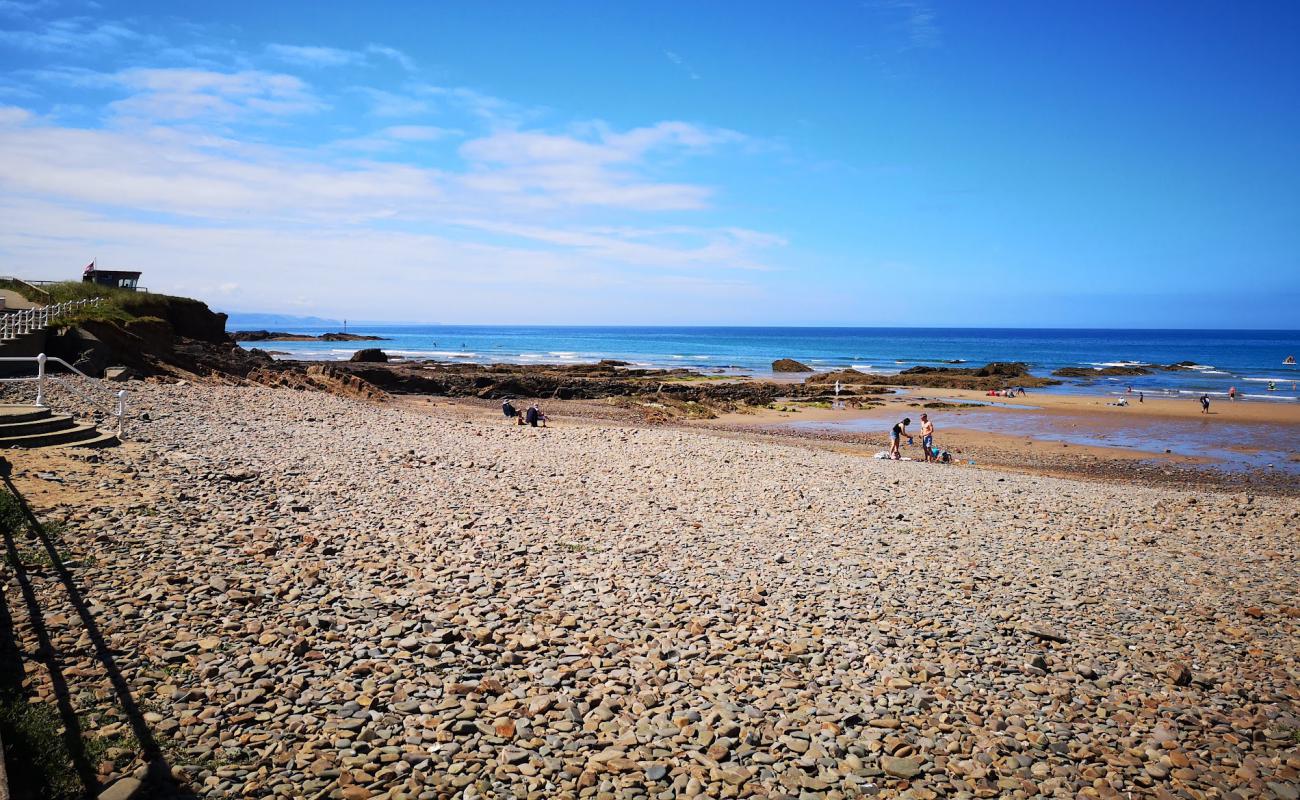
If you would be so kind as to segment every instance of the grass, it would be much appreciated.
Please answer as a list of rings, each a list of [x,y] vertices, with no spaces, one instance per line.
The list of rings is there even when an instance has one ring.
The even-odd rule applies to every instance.
[[[52,303],[66,302],[97,298],[101,298],[102,302],[76,310],[60,317],[61,323],[72,324],[90,320],[121,323],[131,321],[144,316],[134,312],[150,295],[129,290],[78,281],[66,281],[45,286],[50,295]]]
[[[140,320],[149,321],[161,321],[150,312],[156,311],[161,301],[165,302],[172,299],[165,295],[130,290],[79,281],[65,281],[42,286],[49,296],[49,304],[98,298],[102,301],[96,305],[84,307],[60,316],[57,320],[62,324],[75,324],[86,321],[97,321],[123,323]],[[10,287],[22,293],[27,287]],[[45,298],[35,298],[41,302]]]
[[[9,775],[13,797],[45,797],[57,800],[76,798],[83,796],[83,788],[74,768],[71,755],[64,740],[62,723],[51,704],[30,704],[22,696],[11,696],[0,699],[0,723],[8,762],[13,765],[22,765],[21,769],[11,769]]]

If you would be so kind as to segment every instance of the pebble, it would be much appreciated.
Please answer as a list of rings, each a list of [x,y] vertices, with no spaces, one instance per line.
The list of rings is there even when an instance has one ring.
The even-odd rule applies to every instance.
[[[1292,500],[881,462],[808,446],[684,429],[558,419],[547,430],[509,427],[495,417],[429,413],[280,388],[140,384],[132,400],[155,419],[123,448],[45,457],[38,471],[59,474],[61,490],[92,499],[38,508],[43,519],[63,525],[60,547],[118,667],[176,772],[194,795],[377,798],[578,796],[583,798],[945,796],[1295,796],[1297,708],[1296,507]],[[98,736],[131,730],[77,609],[54,572],[28,571],[77,708]],[[18,583],[9,569],[4,587],[22,652],[38,651]],[[110,789],[135,778],[140,753],[125,745],[112,752],[99,779]],[[53,703],[47,672],[31,669],[32,691]],[[13,456],[20,486],[27,455]]]

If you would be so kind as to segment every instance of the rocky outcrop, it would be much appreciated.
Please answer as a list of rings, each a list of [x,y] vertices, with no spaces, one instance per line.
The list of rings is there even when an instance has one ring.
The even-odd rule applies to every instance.
[[[336,395],[380,402],[390,399],[389,395],[380,388],[357,376],[349,373],[333,363],[309,365],[305,370],[293,369],[262,369],[248,374],[249,381],[265,385],[290,388],[301,391],[321,391]]]
[[[1109,366],[1100,368],[1088,367],[1065,367],[1053,371],[1052,375],[1058,377],[1081,378],[1090,378],[1106,376],[1134,376],[1151,374],[1152,370],[1144,367],[1134,366]]]
[[[1022,362],[992,362],[982,367],[974,368],[960,368],[921,366],[911,368],[896,374],[867,374],[851,370],[823,373],[811,376],[804,381],[806,385],[833,383],[837,380],[852,385],[897,386],[915,386],[982,390],[1007,388],[1011,386],[1038,387],[1059,384],[1057,380],[1032,376],[1028,371],[1028,365]]]
[[[663,397],[688,402],[764,405],[782,397],[819,395],[821,389],[766,381],[704,381],[683,379],[698,376],[689,370],[646,370],[597,365],[492,365],[421,363],[383,364],[344,362],[331,365],[339,372],[354,375],[392,394],[422,394],[489,399],[528,397],[562,399],[600,399],[614,397]]]
[[[387,341],[385,337],[344,333],[330,332],[318,335],[302,334],[296,334],[285,332],[262,330],[236,331],[231,334],[232,338],[238,342],[285,341]]]
[[[350,359],[351,362],[375,363],[388,363],[389,357],[382,349],[374,348],[367,348],[354,352]]]
[[[772,362],[771,368],[774,373],[794,373],[801,372],[805,373],[814,371],[812,368],[796,360],[787,358],[783,358]]]
[[[224,331],[226,315],[212,311],[202,302],[186,298],[150,295],[133,298],[130,310],[137,315],[127,320],[86,319],[74,325],[50,329],[46,351],[62,358],[90,375],[101,376],[109,366],[127,366],[139,375],[180,378],[216,378],[220,380],[242,380],[252,371],[274,367],[275,362],[264,351],[242,349]]]

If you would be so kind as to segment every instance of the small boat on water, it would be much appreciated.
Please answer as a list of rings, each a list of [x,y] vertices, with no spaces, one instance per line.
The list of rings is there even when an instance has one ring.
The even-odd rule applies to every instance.
[[[1298,363],[1294,355],[1290,355],[1283,360],[1283,365],[1294,366]]]

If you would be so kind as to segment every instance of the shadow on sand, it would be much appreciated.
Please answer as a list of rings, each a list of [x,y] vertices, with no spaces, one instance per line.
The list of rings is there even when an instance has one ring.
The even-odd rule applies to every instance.
[[[20,588],[38,648],[32,660],[43,665],[49,675],[63,732],[63,740],[85,797],[96,797],[105,787],[100,784],[95,768],[88,758],[81,723],[76,713],[62,664],[63,656],[54,646],[29,570],[23,563],[17,537],[34,538],[41,548],[91,641],[95,657],[106,674],[140,748],[147,772],[133,798],[193,798],[193,793],[178,784],[158,742],[146,721],[71,571],[62,559],[47,530],[32,512],[25,499],[11,480],[11,464],[0,457],[0,478],[26,523],[27,534],[13,524],[2,524],[5,552]],[[21,697],[24,667],[7,602],[0,591],[0,692],[9,697]],[[23,796],[44,797],[48,788],[23,786],[22,770],[10,762],[8,773],[15,800],[22,800]],[[9,758],[21,757],[23,743],[5,741],[6,750],[14,749]]]

